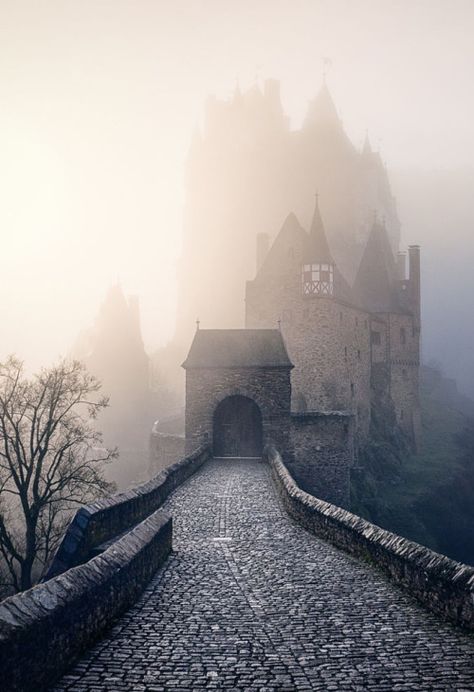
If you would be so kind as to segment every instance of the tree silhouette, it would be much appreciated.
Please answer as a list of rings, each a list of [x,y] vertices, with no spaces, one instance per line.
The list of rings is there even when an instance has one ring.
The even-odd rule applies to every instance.
[[[103,476],[103,465],[117,456],[117,452],[102,447],[102,435],[95,429],[94,422],[99,412],[109,404],[107,398],[98,396],[100,382],[90,374],[80,362],[63,360],[51,368],[45,368],[31,378],[26,375],[23,363],[13,356],[0,365],[0,554],[3,559],[2,576],[4,589],[18,591],[30,588],[35,580],[40,577],[58,543],[73,507],[110,491],[113,487]]]

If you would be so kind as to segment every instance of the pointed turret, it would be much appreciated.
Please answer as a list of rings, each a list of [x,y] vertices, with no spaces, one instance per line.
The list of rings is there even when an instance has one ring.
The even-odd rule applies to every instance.
[[[318,194],[315,194],[315,207],[309,234],[309,241],[308,246],[307,261],[330,264],[335,264],[331,254],[328,243],[324,226],[320,212]]]
[[[362,155],[368,157],[370,157],[373,153],[372,149],[368,135],[368,131],[366,130],[364,142],[362,150]]]
[[[322,125],[336,127],[341,127],[341,123],[331,95],[326,83],[324,82],[318,94],[314,100],[310,102],[307,115],[305,121],[305,126]]]
[[[397,273],[395,260],[390,245],[385,226],[374,217],[374,222],[359,268],[354,285],[354,292],[363,307],[372,312],[388,312],[398,308],[397,291]]]

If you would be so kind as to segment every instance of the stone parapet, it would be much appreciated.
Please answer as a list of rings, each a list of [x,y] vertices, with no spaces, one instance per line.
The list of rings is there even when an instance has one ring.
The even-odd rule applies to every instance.
[[[474,631],[474,568],[452,560],[425,547],[381,528],[341,508],[319,499],[301,490],[296,484],[275,449],[267,449],[265,457],[271,466],[274,480],[283,503],[290,516],[311,532],[329,541],[346,552],[369,561],[376,567],[380,568],[396,583],[406,590],[432,611],[469,630]]]
[[[137,487],[97,501],[78,510],[74,516],[59,546],[45,579],[49,579],[87,561],[97,547],[119,536],[159,508],[176,487],[192,475],[210,456],[209,450],[203,447],[165,469],[149,481]]]
[[[290,431],[291,453],[285,456],[285,460],[295,480],[305,491],[343,507],[349,506],[350,488],[350,469],[353,463],[354,449],[354,417],[350,413],[341,411],[330,411],[326,412],[308,412],[292,414]]]
[[[163,432],[154,432],[150,435],[149,458],[149,467],[150,475],[158,473],[184,457],[185,453],[186,442],[184,434],[181,435]]]
[[[172,548],[172,520],[159,509],[95,558],[27,591],[8,598],[0,604],[0,638],[1,688],[4,692],[16,690],[38,692],[45,689],[68,668],[77,656],[84,651],[117,616],[133,604],[154,573],[165,561]]]

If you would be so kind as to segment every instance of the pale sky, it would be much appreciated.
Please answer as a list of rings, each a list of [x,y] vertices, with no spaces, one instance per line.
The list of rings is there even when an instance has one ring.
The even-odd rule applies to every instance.
[[[202,0],[73,0],[0,0],[0,227],[2,235],[0,285],[0,357],[14,350],[34,367],[67,352],[80,329],[90,325],[109,286],[119,277],[125,291],[140,294],[146,347],[150,351],[172,336],[176,293],[175,267],[180,248],[184,161],[192,133],[201,120],[205,98],[211,92],[224,99],[232,93],[237,77],[243,89],[266,77],[280,78],[283,107],[297,128],[321,83],[323,56],[332,60],[327,80],[348,134],[356,145],[361,144],[367,127],[373,144],[380,149],[389,169],[419,168],[448,169],[473,166],[474,0]],[[404,241],[417,242],[417,229],[403,226]]]

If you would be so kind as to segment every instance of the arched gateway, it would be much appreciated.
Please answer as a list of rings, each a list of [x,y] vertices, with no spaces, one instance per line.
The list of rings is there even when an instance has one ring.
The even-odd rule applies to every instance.
[[[262,416],[258,405],[250,398],[239,395],[231,395],[219,403],[214,412],[213,419],[213,454],[217,457],[259,457],[262,453],[263,432],[262,425]]]
[[[204,443],[212,445],[214,456],[229,456],[252,457],[261,456],[265,444],[273,444],[283,452],[288,449],[289,437],[291,390],[290,374],[292,367],[280,330],[271,329],[244,330],[197,330],[187,358],[183,365],[186,371],[186,448],[189,453]]]

